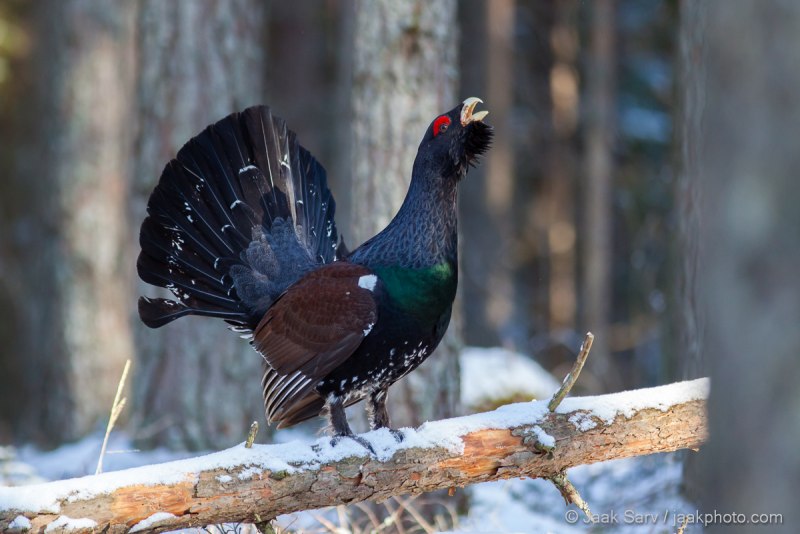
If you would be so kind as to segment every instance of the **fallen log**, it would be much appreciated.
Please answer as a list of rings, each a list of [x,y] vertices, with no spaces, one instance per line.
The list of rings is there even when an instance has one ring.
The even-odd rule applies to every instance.
[[[512,477],[555,477],[570,467],[613,459],[699,447],[707,437],[705,402],[708,389],[707,378],[658,387],[592,397],[567,398],[551,413],[545,401],[511,404],[491,412],[427,423],[416,430],[404,429],[405,438],[399,444],[386,429],[361,435],[374,446],[374,456],[352,440],[341,440],[334,448],[326,437],[311,443],[296,442],[276,445],[239,446],[207,456],[50,483],[0,489],[0,532],[155,532],[227,522],[264,522],[281,514],[367,500],[383,500],[396,495],[413,494]]]

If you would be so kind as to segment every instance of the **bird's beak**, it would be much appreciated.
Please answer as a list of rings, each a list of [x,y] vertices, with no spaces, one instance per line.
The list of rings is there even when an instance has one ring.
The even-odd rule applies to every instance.
[[[473,114],[473,112],[478,103],[483,103],[481,99],[474,97],[468,97],[463,103],[460,120],[462,126],[466,126],[472,122],[480,122],[488,115],[489,111],[481,111]]]

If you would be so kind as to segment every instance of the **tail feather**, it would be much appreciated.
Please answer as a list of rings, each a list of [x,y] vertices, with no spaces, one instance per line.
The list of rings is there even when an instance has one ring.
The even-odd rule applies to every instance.
[[[205,305],[200,308],[193,308],[188,306],[182,302],[169,299],[157,298],[140,297],[138,304],[140,316],[142,320],[148,327],[157,328],[162,326],[178,318],[191,314],[201,316],[207,316],[221,318],[229,318],[235,321],[239,315],[224,308],[216,308],[212,306]]]
[[[339,240],[334,220],[335,202],[328,187],[324,169],[297,141],[295,134],[265,106],[258,106],[233,114],[210,126],[186,144],[166,166],[148,204],[148,216],[142,224],[140,235],[141,252],[137,264],[139,275],[147,283],[169,289],[178,300],[141,298],[139,302],[140,317],[148,326],[158,327],[189,314],[222,318],[237,326],[253,329],[274,299],[300,276],[318,264],[336,261],[337,253],[346,250]]]

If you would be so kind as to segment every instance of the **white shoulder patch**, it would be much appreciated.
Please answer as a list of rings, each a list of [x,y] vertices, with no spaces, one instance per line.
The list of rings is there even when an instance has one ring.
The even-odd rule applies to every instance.
[[[370,291],[374,291],[375,286],[377,282],[377,277],[373,273],[368,275],[364,275],[359,278],[358,283],[358,287],[366,289]]]

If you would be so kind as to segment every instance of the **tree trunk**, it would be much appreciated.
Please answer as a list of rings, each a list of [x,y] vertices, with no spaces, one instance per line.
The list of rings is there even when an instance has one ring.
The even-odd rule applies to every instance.
[[[265,522],[285,513],[369,500],[381,501],[397,495],[415,494],[494,480],[522,477],[555,477],[574,466],[627,457],[699,447],[707,437],[705,407],[708,383],[705,379],[599,397],[568,398],[551,414],[544,401],[504,406],[500,410],[449,421],[433,422],[415,431],[408,429],[405,443],[398,444],[383,431],[363,435],[374,440],[380,458],[369,455],[358,445],[348,451],[332,450],[324,439],[313,444],[269,445],[248,449],[241,446],[207,456],[91,477],[55,482],[34,487],[0,488],[0,528],[5,528],[22,513],[34,532],[66,532],[65,522],[75,527],[74,532],[163,531],[226,522]]]
[[[515,306],[514,270],[512,248],[515,234],[514,201],[515,188],[513,131],[511,122],[514,100],[514,42],[515,0],[497,0],[485,3],[484,13],[487,29],[486,94],[487,108],[491,113],[490,123],[496,127],[492,150],[486,159],[485,178],[481,180],[483,204],[486,210],[486,218],[476,221],[470,215],[471,223],[487,226],[487,247],[479,249],[481,260],[488,263],[483,270],[480,283],[485,293],[485,320],[499,335],[502,345],[518,347],[512,340],[521,341],[513,332],[520,332],[519,321],[524,321],[524,317]],[[470,244],[470,249],[474,251],[475,244]]]
[[[458,101],[455,92],[458,71],[456,29],[456,3],[452,0],[429,2],[421,0],[360,0],[356,5],[353,105],[354,110],[352,211],[357,243],[369,238],[387,225],[402,203],[410,181],[412,164],[421,138],[432,119],[438,114],[455,106]],[[417,370],[394,387],[390,396],[394,425],[413,425],[424,421],[453,415],[458,409],[459,374],[457,357],[459,313],[454,305],[454,320],[440,348]]]
[[[705,334],[702,347],[715,383],[709,401],[711,439],[702,457],[705,465],[703,510],[744,514],[783,513],[782,526],[770,529],[795,532],[800,518],[796,495],[800,494],[800,455],[796,454],[800,435],[800,369],[797,352],[800,345],[800,213],[798,209],[800,154],[797,143],[800,106],[796,105],[800,91],[800,41],[796,38],[800,20],[800,4],[793,2],[709,2],[705,38],[707,60],[695,62],[705,103],[698,121],[702,129],[694,148],[698,163],[693,178],[698,181],[701,201],[701,259],[698,283],[703,298]]]
[[[300,143],[311,152],[327,171],[328,184],[336,200],[336,222],[339,233],[348,245],[353,246],[349,229],[349,201],[350,169],[351,97],[353,26],[353,0],[334,0],[323,2],[308,1],[298,2],[271,2],[269,7],[268,64],[271,72],[281,73],[267,78],[266,91],[269,96],[268,103],[298,136]]]
[[[230,2],[145,0],[141,2],[138,22],[139,72],[137,92],[139,121],[135,169],[131,243],[138,243],[138,228],[145,215],[146,202],[165,165],[183,144],[209,124],[228,114],[264,101],[265,53],[265,6],[259,0],[238,0]],[[136,318],[139,358],[134,396],[139,438],[148,445],[168,445],[195,449],[226,446],[243,439],[251,422],[264,420],[259,380],[261,359],[248,344],[227,330],[221,321],[193,317],[183,319],[157,330],[146,329]],[[137,293],[153,296],[158,292],[155,288],[139,283]]]
[[[702,311],[698,305],[698,275],[700,216],[700,178],[704,130],[702,125],[706,102],[706,38],[708,5],[702,2],[686,1],[681,3],[681,68],[682,106],[680,118],[681,136],[681,166],[677,175],[675,193],[679,216],[678,255],[680,263],[676,265],[677,283],[677,304],[675,308],[679,338],[676,352],[682,356],[682,374],[689,379],[704,374],[700,348],[703,330]]]
[[[130,255],[123,244],[128,237],[126,217],[131,110],[128,105],[131,96],[134,10],[132,4],[121,5],[80,0],[51,0],[36,4],[32,29],[36,46],[32,71],[36,90],[26,118],[32,124],[37,144],[19,150],[30,159],[16,167],[21,172],[6,185],[19,202],[11,211],[19,216],[13,244],[18,253],[9,258],[9,267],[14,273],[13,300],[19,304],[11,321],[19,326],[3,358],[13,358],[9,375],[3,375],[2,403],[14,412],[11,418],[16,439],[34,439],[47,446],[83,436],[108,415],[122,367],[133,353],[129,314]]]
[[[617,390],[622,382],[610,348],[610,325],[612,309],[612,198],[613,166],[612,151],[615,134],[616,99],[615,95],[616,59],[614,32],[616,4],[614,0],[597,0],[590,5],[591,23],[586,95],[586,147],[583,192],[583,252],[581,276],[583,330],[591,330],[596,337],[590,369],[609,391]]]
[[[701,349],[703,330],[703,310],[699,308],[698,265],[700,250],[700,162],[704,140],[703,121],[705,111],[706,33],[708,3],[684,0],[680,7],[680,46],[681,86],[682,90],[680,115],[675,115],[681,128],[680,147],[680,166],[677,173],[674,191],[679,230],[674,246],[673,275],[675,296],[670,321],[675,332],[673,350],[680,360],[680,367],[675,374],[684,378],[696,378],[705,372]],[[687,455],[684,462],[684,492],[691,499],[698,501],[704,484],[699,455]]]

